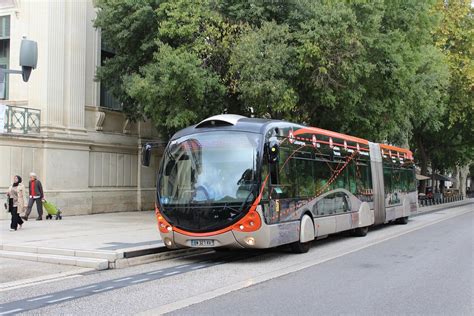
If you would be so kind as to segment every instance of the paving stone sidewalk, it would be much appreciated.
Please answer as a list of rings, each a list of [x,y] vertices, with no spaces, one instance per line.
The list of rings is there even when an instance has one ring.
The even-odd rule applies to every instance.
[[[98,261],[93,259],[108,260],[111,264],[117,259],[123,258],[124,252],[154,248],[163,246],[156,224],[156,220],[152,211],[145,212],[125,212],[78,216],[64,216],[62,220],[47,220],[37,221],[33,218],[23,224],[23,228],[13,232],[9,231],[10,220],[0,220],[0,257],[66,264],[97,268]],[[86,258],[84,262],[74,262],[78,258]],[[109,268],[102,262],[101,268]]]

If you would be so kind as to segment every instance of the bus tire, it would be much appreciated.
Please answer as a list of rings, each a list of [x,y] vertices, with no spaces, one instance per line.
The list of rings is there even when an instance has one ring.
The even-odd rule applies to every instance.
[[[297,241],[290,244],[290,247],[293,253],[301,254],[302,253],[307,253],[311,247],[311,241],[303,243],[299,242],[301,241]]]
[[[397,224],[405,225],[408,224],[409,219],[407,215],[406,217],[398,218],[396,221]]]
[[[360,227],[356,228],[352,231],[352,236],[361,237],[365,237],[367,235],[368,231],[368,226],[364,227]]]

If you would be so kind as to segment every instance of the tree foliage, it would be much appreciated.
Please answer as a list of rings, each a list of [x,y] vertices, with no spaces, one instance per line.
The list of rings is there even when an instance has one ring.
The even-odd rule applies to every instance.
[[[472,61],[472,10],[466,1],[393,1],[375,0],[369,3],[298,0],[279,1],[239,0],[97,0],[98,14],[95,23],[101,30],[103,40],[117,53],[99,68],[97,77],[124,106],[124,111],[133,119],[150,118],[164,136],[213,114],[232,113],[287,119],[353,134],[376,141],[384,141],[401,145],[413,144],[417,155],[426,166],[431,162],[445,161],[448,166],[470,159],[462,146],[472,140],[472,82],[473,78]],[[452,145],[452,138],[459,140],[450,157],[442,157],[432,137]]]

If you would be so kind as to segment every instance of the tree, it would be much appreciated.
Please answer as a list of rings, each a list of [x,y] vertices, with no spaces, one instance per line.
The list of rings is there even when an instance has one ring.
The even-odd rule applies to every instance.
[[[223,22],[211,7],[210,1],[187,1],[125,0],[124,3],[111,0],[100,0],[96,2],[99,9],[95,25],[101,28],[103,38],[115,51],[116,55],[100,67],[97,75],[98,79],[106,83],[112,94],[125,105],[124,110],[129,117],[137,119],[144,117],[151,118],[157,128],[164,136],[169,137],[174,131],[199,120],[213,113],[221,113],[225,108],[224,100],[226,89],[220,72],[226,73],[225,48],[227,38],[233,36],[233,29]]]
[[[469,165],[474,159],[474,125],[474,46],[474,11],[469,1],[453,0],[451,1],[438,1],[434,8],[434,13],[440,17],[441,22],[433,35],[434,41],[436,45],[446,57],[446,63],[449,68],[450,78],[447,94],[446,109],[443,119],[445,123],[444,128],[431,134],[432,139],[436,140],[431,149],[433,169],[440,171],[451,170],[455,167]]]
[[[297,103],[297,94],[293,86],[293,82],[297,73],[295,60],[296,50],[291,46],[292,36],[287,25],[279,25],[274,22],[263,22],[261,28],[253,28],[242,34],[232,51],[229,70],[233,85],[234,92],[245,108],[252,109],[257,117],[269,114],[274,118],[288,118],[288,114],[295,110]]]
[[[425,153],[429,162],[432,149],[426,139],[441,128],[446,103],[447,69],[443,55],[434,46],[431,32],[436,24],[436,17],[430,15],[431,1],[389,1],[377,0],[370,3],[297,1],[190,0],[125,0],[120,2],[112,0],[97,0],[99,9],[96,24],[102,31],[103,39],[117,54],[99,68],[98,77],[124,105],[124,110],[130,118],[150,117],[164,137],[211,114],[230,113],[249,115],[252,109],[256,116],[269,115],[274,118],[287,119],[365,137],[374,141],[385,141],[396,144],[405,144],[416,135],[427,149],[417,150],[417,154]]]

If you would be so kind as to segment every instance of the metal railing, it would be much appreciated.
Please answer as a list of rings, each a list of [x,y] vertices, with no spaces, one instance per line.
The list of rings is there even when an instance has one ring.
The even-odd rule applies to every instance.
[[[19,107],[7,105],[5,116],[5,129],[7,133],[28,134],[36,134],[40,133],[41,117],[41,110],[29,108]]]
[[[447,203],[463,200],[464,199],[462,195],[458,194],[447,196],[445,196],[438,194],[432,197],[427,197],[419,198],[418,202],[420,207],[428,206]]]

